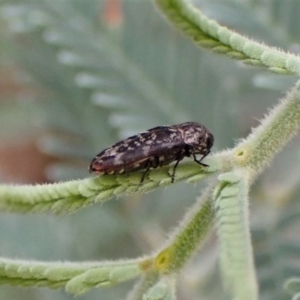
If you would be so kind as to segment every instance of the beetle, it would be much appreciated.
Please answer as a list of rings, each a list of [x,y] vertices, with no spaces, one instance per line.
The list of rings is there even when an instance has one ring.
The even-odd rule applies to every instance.
[[[194,122],[187,122],[169,126],[160,126],[152,128],[146,131],[127,138],[100,152],[91,162],[89,169],[91,173],[100,174],[117,174],[128,173],[139,170],[144,170],[140,183],[142,183],[146,175],[150,169],[160,167],[175,162],[170,182],[174,183],[176,169],[180,161],[185,157],[193,157],[195,162],[203,166],[207,167],[209,166],[201,162],[210,152],[214,142],[214,138],[211,132],[202,124]],[[197,154],[203,155],[199,161],[196,157]]]

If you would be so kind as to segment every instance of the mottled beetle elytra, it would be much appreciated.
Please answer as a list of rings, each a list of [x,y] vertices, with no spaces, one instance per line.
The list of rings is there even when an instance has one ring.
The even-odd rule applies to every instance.
[[[91,162],[89,169],[91,173],[100,174],[118,174],[127,173],[139,170],[144,170],[140,183],[142,183],[146,175],[150,169],[160,167],[175,162],[171,178],[172,183],[174,182],[176,169],[180,161],[185,157],[193,157],[194,161],[203,166],[209,166],[201,162],[210,152],[214,141],[214,137],[204,125],[194,122],[186,122],[177,125],[167,126],[160,126],[152,128],[146,131],[127,138],[104,150],[97,155]],[[203,155],[199,161],[196,157],[197,154]]]

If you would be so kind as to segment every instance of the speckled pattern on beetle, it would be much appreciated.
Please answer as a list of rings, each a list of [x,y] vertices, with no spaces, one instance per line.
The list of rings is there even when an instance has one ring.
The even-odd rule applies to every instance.
[[[194,161],[203,166],[208,166],[201,162],[209,153],[214,141],[214,137],[204,125],[194,122],[187,122],[176,125],[168,126],[160,126],[152,128],[144,132],[127,138],[104,150],[97,155],[92,161],[89,169],[91,173],[100,174],[118,174],[127,173],[139,170],[144,170],[140,183],[142,183],[148,171],[152,168],[164,166],[176,161],[171,177],[171,181],[174,182],[176,169],[180,161],[185,157],[193,157]],[[199,161],[196,157],[197,154],[203,155]]]

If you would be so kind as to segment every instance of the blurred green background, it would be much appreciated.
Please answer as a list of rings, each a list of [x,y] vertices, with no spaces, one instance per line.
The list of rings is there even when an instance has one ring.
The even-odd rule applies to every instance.
[[[0,179],[2,183],[38,183],[90,177],[87,170],[90,161],[98,152],[123,138],[154,126],[193,121],[204,123],[216,136],[213,152],[234,146],[236,141],[247,136],[258,122],[296,80],[293,76],[274,75],[263,69],[254,68],[198,48],[172,28],[157,11],[151,0],[2,0],[0,7]],[[181,183],[147,194],[115,199],[103,205],[97,204],[73,214],[58,217],[50,215],[20,215],[0,213],[0,256],[10,258],[51,261],[64,260],[81,261],[132,258],[149,253],[160,246],[201,191],[203,184],[192,185]],[[300,142],[299,135],[281,153],[253,187],[250,202],[253,243],[262,300],[290,299],[281,288],[288,277],[300,274],[299,216]],[[300,2],[296,0],[243,0],[197,0],[193,2],[210,16],[236,31],[275,47],[279,47],[291,52],[299,53]],[[178,299],[224,299],[218,271],[216,239],[214,233],[200,252],[186,268],[179,280]],[[0,286],[0,299],[45,300],[72,299],[65,292],[31,288],[23,289]],[[79,299],[123,299],[132,282],[109,289],[95,289]]]

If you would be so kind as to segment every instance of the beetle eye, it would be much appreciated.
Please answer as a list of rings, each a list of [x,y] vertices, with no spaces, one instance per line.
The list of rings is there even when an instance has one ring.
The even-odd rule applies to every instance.
[[[207,144],[207,148],[209,149],[213,146],[214,140],[214,138],[212,134],[210,133],[209,133],[206,140]]]

